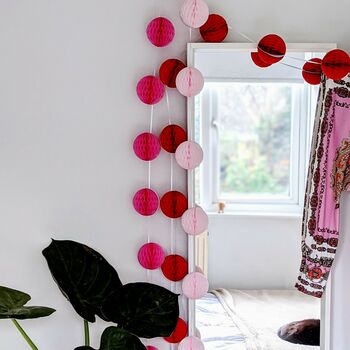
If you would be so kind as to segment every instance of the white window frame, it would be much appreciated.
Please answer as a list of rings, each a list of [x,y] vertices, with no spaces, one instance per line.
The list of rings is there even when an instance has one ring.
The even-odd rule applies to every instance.
[[[232,200],[226,200],[218,197],[219,189],[219,178],[213,174],[218,174],[219,163],[218,158],[219,153],[215,150],[219,143],[215,140],[214,132],[216,119],[213,109],[215,110],[215,97],[206,95],[188,99],[188,123],[189,136],[204,146],[205,160],[200,168],[195,171],[201,185],[195,194],[196,203],[202,206],[207,212],[217,212],[218,201],[226,201],[225,213],[238,214],[254,214],[298,216],[302,215],[309,149],[311,137],[314,113],[316,103],[309,103],[317,100],[318,87],[304,84],[298,100],[302,101],[294,115],[292,122],[291,149],[291,170],[290,196],[286,197],[262,198],[239,198]],[[315,52],[322,53],[334,48],[334,44],[288,44],[289,52]],[[254,44],[241,44],[232,43],[228,44],[215,44],[215,51],[231,50],[252,52],[256,49]],[[191,66],[195,66],[195,52],[199,50],[204,51],[214,44],[192,43],[190,45],[192,52],[188,52],[192,62]],[[199,102],[203,113],[200,117],[202,124],[199,131],[195,129],[195,106]],[[228,81],[248,82],[252,79],[225,79],[212,77],[209,79],[205,77],[205,81],[223,82]],[[292,82],[301,83],[301,79],[260,79],[259,82]],[[295,102],[294,109],[299,104]],[[253,79],[254,83],[259,80]],[[203,92],[208,94],[208,90]]]
[[[296,97],[292,103],[291,138],[290,194],[285,196],[254,197],[239,197],[232,199],[219,198],[220,184],[220,174],[219,170],[220,164],[219,160],[220,154],[218,138],[219,138],[219,130],[217,112],[217,97],[211,90],[207,89],[198,97],[201,108],[200,112],[202,121],[202,126],[200,131],[201,143],[203,145],[204,151],[208,156],[207,161],[207,169],[201,169],[201,175],[202,183],[200,196],[201,200],[201,205],[209,211],[215,211],[218,202],[224,200],[226,203],[226,210],[231,211],[281,211],[298,212],[301,208],[301,197],[300,184],[304,184],[305,178],[306,159],[305,155],[301,150],[305,149],[310,131],[306,127],[310,124],[311,116],[308,112],[310,98],[306,97],[311,95],[311,89],[304,84],[302,88],[297,90],[293,97]],[[206,79],[207,82],[223,83],[230,82],[249,82],[248,80],[220,79]],[[276,82],[289,83],[299,83],[298,81],[292,80],[275,80],[259,79],[253,82],[270,83]]]

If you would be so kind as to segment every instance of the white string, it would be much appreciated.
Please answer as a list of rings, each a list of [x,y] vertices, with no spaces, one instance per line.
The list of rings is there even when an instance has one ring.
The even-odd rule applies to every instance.
[[[168,120],[170,126],[171,124],[171,118],[170,105],[168,92],[166,89],[166,100],[168,115]]]
[[[249,41],[249,42],[253,43],[257,42],[253,40],[249,37],[243,33],[238,31],[236,31],[237,33],[238,34],[242,37]]]

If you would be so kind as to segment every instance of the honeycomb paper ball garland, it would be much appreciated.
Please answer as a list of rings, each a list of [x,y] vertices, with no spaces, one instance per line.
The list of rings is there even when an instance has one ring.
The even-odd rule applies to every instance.
[[[327,77],[334,80],[339,80],[345,77],[350,71],[350,58],[348,54],[344,51],[339,49],[335,49],[328,52],[323,58],[321,67],[324,74]]]
[[[168,86],[170,88],[176,88],[176,78],[179,72],[187,66],[181,61],[177,59],[168,59],[162,63],[159,69],[159,76],[164,85]]]
[[[171,124],[167,126],[161,131],[160,138],[159,136],[161,146],[164,150],[170,153],[175,153],[176,150],[178,146],[182,143],[187,140],[187,135],[185,130],[179,126],[174,124]]]
[[[199,299],[205,295],[208,291],[209,287],[209,283],[206,277],[202,273],[198,272],[194,272],[185,276],[182,283],[182,289],[185,296],[190,299]]]
[[[209,16],[209,9],[207,4],[202,0],[185,0],[181,7],[180,12],[180,16],[184,24],[191,28],[198,28],[202,26],[207,20]]]
[[[158,196],[156,192],[148,188],[145,188],[138,190],[135,194],[133,198],[133,204],[134,208],[140,215],[145,216],[150,216],[154,214],[157,210],[159,205],[159,201]]]
[[[161,269],[164,276],[169,280],[174,282],[181,281],[188,273],[188,263],[186,259],[181,256],[176,254],[172,254],[165,257],[163,264],[161,265]]]
[[[177,147],[175,154],[175,158],[180,167],[185,168],[183,169],[189,170],[193,169],[200,165],[203,159],[203,151],[200,145],[197,143],[193,141],[185,141]]]
[[[208,216],[202,208],[197,206],[198,207],[191,208],[186,211],[182,216],[181,220],[182,222],[182,226],[185,232],[190,235],[197,235],[201,234],[208,229]]]
[[[275,34],[270,34],[263,37],[259,42],[257,47],[258,51],[259,58],[265,63],[270,64],[276,63],[281,60],[284,56],[286,52],[286,45],[283,39],[279,36]]]
[[[200,93],[204,86],[204,79],[201,73],[198,69],[194,68],[186,67],[179,72],[176,78],[176,88],[183,96],[188,97],[192,97]]]
[[[158,47],[163,47],[168,45],[172,42],[175,35],[175,29],[171,21],[166,18],[162,17],[158,17],[150,21],[147,27],[146,32],[148,38],[150,42],[154,45]]]
[[[177,350],[205,350],[204,344],[203,343],[198,337],[191,336],[184,338],[180,343]]]
[[[144,132],[144,133],[139,134],[135,139],[133,143],[133,148],[134,152],[137,156],[139,158],[145,161],[149,161],[153,160],[158,157],[159,154],[161,149],[160,142],[157,136],[153,134],[148,132]]]
[[[222,42],[226,37],[228,33],[228,26],[226,20],[221,16],[217,14],[210,14],[207,20],[200,28],[200,33],[204,41],[209,42]]]
[[[188,331],[188,327],[186,322],[181,318],[179,318],[175,328],[171,335],[168,337],[166,337],[163,339],[170,343],[174,343],[173,344],[181,342],[187,335]]]
[[[312,85],[316,85],[320,84],[321,80],[322,70],[321,66],[322,60],[318,58],[312,58],[303,65],[302,71],[302,75],[305,81],[310,84]]]
[[[139,80],[137,84],[136,91],[139,98],[143,103],[150,105],[156,104],[160,102],[164,95],[165,91],[164,85],[158,77],[152,75],[148,75]]]
[[[160,201],[160,206],[161,210],[165,216],[166,216],[173,219],[181,217],[188,207],[188,203],[187,199],[181,192],[175,191],[169,191],[163,195]]]
[[[163,263],[165,258],[165,254],[163,248],[159,245],[155,243],[151,242],[152,243],[147,243],[143,245],[140,249],[138,253],[138,260],[141,266],[145,268],[145,269],[152,270],[158,269],[162,264]]]

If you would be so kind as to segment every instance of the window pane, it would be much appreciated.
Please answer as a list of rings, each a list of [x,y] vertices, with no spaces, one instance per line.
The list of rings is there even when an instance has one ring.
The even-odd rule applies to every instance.
[[[251,198],[288,197],[290,192],[291,127],[293,91],[298,84],[284,83],[247,83],[226,82],[222,83],[208,83],[209,88],[213,89],[218,99],[217,108],[217,117],[219,124],[219,199]]]

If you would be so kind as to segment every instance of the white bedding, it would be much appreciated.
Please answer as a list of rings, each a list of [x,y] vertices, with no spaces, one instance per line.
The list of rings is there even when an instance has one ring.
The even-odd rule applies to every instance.
[[[302,294],[298,291],[290,290],[251,290],[250,291],[217,289],[196,302],[196,324],[205,345],[206,350],[290,350],[318,350],[320,347],[298,345],[289,343],[282,340],[277,336],[277,330],[283,325],[290,322],[303,319],[320,317],[320,307],[319,300]]]

